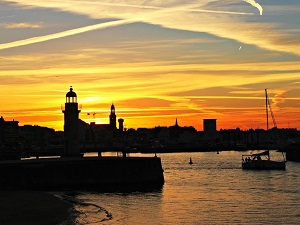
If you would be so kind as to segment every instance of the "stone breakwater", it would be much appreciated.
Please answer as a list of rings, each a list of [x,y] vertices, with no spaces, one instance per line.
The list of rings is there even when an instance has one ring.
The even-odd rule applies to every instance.
[[[164,178],[161,159],[157,157],[129,157],[125,158],[119,157],[68,157],[64,158],[50,158],[23,160],[0,161],[0,188],[17,188],[40,189],[44,190],[49,189],[58,189],[73,188],[94,189],[127,186],[162,186],[164,182]]]

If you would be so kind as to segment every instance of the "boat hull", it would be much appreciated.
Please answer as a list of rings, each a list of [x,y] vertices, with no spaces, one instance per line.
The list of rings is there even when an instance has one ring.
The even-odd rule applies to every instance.
[[[286,162],[284,161],[280,161],[262,160],[255,160],[257,161],[244,162],[242,163],[242,167],[243,169],[254,170],[285,170],[286,168]]]

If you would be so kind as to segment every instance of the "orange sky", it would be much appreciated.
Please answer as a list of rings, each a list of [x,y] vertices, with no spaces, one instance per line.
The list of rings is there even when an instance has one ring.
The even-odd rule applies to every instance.
[[[282,3],[267,0],[261,3],[253,1],[240,1],[230,2],[208,0],[185,3],[176,0],[171,2],[159,1],[152,2],[140,0],[133,4],[126,0],[108,1],[44,1],[22,0],[8,1],[4,0],[0,4],[1,9],[0,70],[0,114],[6,120],[18,120],[20,125],[27,124],[46,126],[59,130],[63,130],[63,115],[60,108],[65,102],[65,95],[72,85],[82,107],[80,118],[87,122],[94,121],[93,116],[86,114],[95,112],[95,122],[100,123],[108,123],[110,104],[115,103],[117,118],[125,118],[125,128],[164,126],[174,125],[176,117],[180,126],[193,126],[198,130],[203,130],[202,121],[206,118],[217,118],[217,128],[266,128],[264,89],[268,90],[278,128],[300,128],[299,106],[300,92],[300,45],[299,41],[300,31],[299,20],[299,4],[289,0]]]

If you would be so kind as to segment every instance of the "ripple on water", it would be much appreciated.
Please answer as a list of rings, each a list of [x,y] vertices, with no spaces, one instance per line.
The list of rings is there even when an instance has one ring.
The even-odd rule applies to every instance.
[[[70,194],[66,193],[68,194],[58,194],[61,198],[68,202],[72,203],[75,211],[74,225],[96,224],[110,220],[114,219],[113,218],[112,214],[107,210],[103,207],[99,206],[98,204],[92,203],[82,199],[77,198],[77,194],[75,193]]]
[[[74,198],[88,204],[78,204],[76,209],[81,212],[77,224],[99,224],[114,225],[130,225],[134,224],[145,225],[177,225],[196,224],[215,225],[282,224],[289,225],[300,224],[300,178],[300,163],[287,163],[287,171],[246,171],[241,169],[241,152],[233,152],[207,153],[192,153],[160,154],[165,172],[165,183],[162,190],[158,192],[146,193],[82,193]],[[190,156],[193,160],[193,165],[188,164]]]

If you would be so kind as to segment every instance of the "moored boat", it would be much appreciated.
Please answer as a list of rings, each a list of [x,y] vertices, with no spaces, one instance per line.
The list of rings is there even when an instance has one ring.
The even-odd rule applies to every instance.
[[[246,155],[242,155],[242,167],[243,169],[258,170],[285,170],[286,168],[286,160],[284,159],[281,161],[275,161],[270,159],[270,155],[269,150],[259,153]]]
[[[282,161],[275,161],[270,159],[270,154],[269,150],[263,152],[255,154],[246,155],[242,155],[242,168],[244,169],[257,170],[277,170],[275,169],[281,170],[285,170],[286,168],[286,160],[284,156]],[[268,120],[269,108],[270,110],[274,126],[274,128],[277,128],[277,125],[275,119],[268,96],[267,89],[265,89],[265,93],[266,113],[266,118],[267,132],[269,129],[269,124]]]

